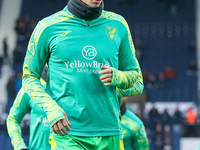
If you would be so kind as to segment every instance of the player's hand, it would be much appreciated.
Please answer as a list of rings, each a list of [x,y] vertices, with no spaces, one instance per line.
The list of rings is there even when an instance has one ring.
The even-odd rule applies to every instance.
[[[105,84],[103,85],[110,86],[111,85],[112,77],[113,74],[112,71],[111,67],[105,66],[100,67],[103,69],[103,70],[98,73],[101,74],[105,74],[100,77],[101,81]]]
[[[64,129],[66,128],[63,128],[65,127],[66,127],[68,131],[72,131],[71,130],[69,126],[72,124],[70,124],[67,116],[66,113],[64,113],[65,117],[65,118],[58,121],[54,124],[51,128],[53,132],[62,136],[64,136],[63,132],[64,133],[67,135],[68,135],[68,132]],[[64,127],[63,126],[63,125],[65,126]]]

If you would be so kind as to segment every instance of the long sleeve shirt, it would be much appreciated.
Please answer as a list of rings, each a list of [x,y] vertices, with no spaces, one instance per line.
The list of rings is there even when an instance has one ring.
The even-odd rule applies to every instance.
[[[30,39],[23,68],[23,88],[31,98],[35,102],[45,110],[51,127],[59,120],[64,118],[65,111],[71,124],[69,134],[77,136],[108,136],[120,134],[120,124],[119,115],[120,115],[118,98],[116,92],[116,87],[123,89],[127,89],[135,86],[139,94],[143,89],[143,84],[141,72],[138,62],[135,56],[135,51],[128,25],[123,17],[111,12],[103,11],[100,17],[90,22],[86,21],[75,16],[69,12],[67,6],[63,10],[48,17],[39,22]],[[111,86],[105,86],[101,80],[99,72],[102,65],[104,65],[112,67],[113,75]],[[45,92],[39,81],[45,63],[48,63],[49,69],[47,80],[47,87]]]

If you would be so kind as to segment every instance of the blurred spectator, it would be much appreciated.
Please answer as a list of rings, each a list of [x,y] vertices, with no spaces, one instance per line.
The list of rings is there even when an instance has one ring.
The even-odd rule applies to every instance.
[[[171,139],[171,129],[170,125],[165,125],[164,128],[164,137],[167,138]]]
[[[197,116],[195,111],[194,108],[189,108],[186,113],[185,120],[187,123],[192,124],[196,123],[197,119]]]
[[[18,18],[18,19],[15,26],[15,30],[17,34],[19,37],[20,38],[24,38],[27,32],[27,27],[25,22],[22,18]]]
[[[161,134],[157,134],[159,135],[156,135],[156,150],[163,150],[163,139],[161,138],[163,138]]]
[[[159,136],[163,138],[164,137],[162,125],[159,121],[156,125],[156,136],[159,135],[161,135]]]
[[[182,114],[179,109],[179,107],[177,107],[174,113],[173,118],[173,123],[176,124],[182,124]]]
[[[161,114],[161,121],[163,126],[167,125],[171,125],[171,116],[169,114],[167,109],[164,109],[163,114]]]
[[[149,117],[152,118],[159,119],[160,117],[160,115],[156,107],[155,108],[155,103],[153,103],[152,106],[151,110],[149,112]]]
[[[7,37],[4,37],[3,42],[3,48],[4,58],[7,59],[8,57],[8,48]]]
[[[16,41],[22,45],[25,43],[23,42],[28,42],[29,39],[36,25],[36,21],[35,20],[30,18],[29,16],[24,16],[26,17],[19,17],[17,21],[16,20],[15,30],[17,34],[18,40]]]
[[[197,64],[195,60],[191,60],[188,66],[187,75],[197,74],[196,73],[197,69]]]
[[[157,108],[155,107],[155,103],[153,103],[152,106],[151,110],[150,110],[148,115],[149,117],[146,124],[148,124],[148,127],[150,132],[152,136],[152,138],[153,136],[155,140],[155,135],[154,137],[157,123],[160,119],[160,114],[158,112]]]
[[[27,34],[27,35],[29,39],[33,31],[37,24],[35,20],[34,19],[30,19],[29,22],[29,24]]]
[[[197,132],[196,129],[195,124],[197,120],[197,115],[194,109],[195,108],[189,108],[186,113],[185,118],[185,135],[183,136],[190,137],[195,137]]]
[[[180,150],[180,140],[182,132],[181,121],[182,123],[182,114],[179,109],[179,107],[177,107],[173,115],[173,121],[167,109],[165,109],[161,115],[159,113],[156,107],[155,103],[152,104],[152,109],[150,109],[148,117],[146,114],[142,115],[147,117],[143,117],[145,123],[147,135],[148,135],[149,141],[150,146],[151,150]]]
[[[144,85],[149,89],[153,88],[164,89],[165,87],[165,76],[164,71],[157,72],[159,73],[156,75],[156,76],[152,74],[146,69],[142,71],[143,75],[143,77]]]
[[[149,70],[144,70],[143,73],[143,78],[144,84],[145,84],[147,88],[152,89],[150,88],[155,88],[156,86],[156,76],[155,76],[148,71]]]
[[[23,17],[23,21],[24,21],[26,28],[25,26],[26,30],[26,34],[25,34],[27,38],[31,38],[30,37],[33,31],[36,26],[36,24],[37,24],[35,20],[26,15],[26,16]]]
[[[15,76],[13,73],[8,80],[6,87],[7,93],[8,98],[15,98],[16,94],[15,85]]]
[[[8,80],[6,87],[8,100],[7,103],[6,109],[6,113],[9,113],[9,111],[12,105],[16,95],[15,84],[15,76],[13,73]]]
[[[165,125],[164,128],[164,145],[163,150],[165,146],[165,148],[172,147],[171,145],[172,145],[171,141],[172,143],[171,138],[172,140],[171,136],[172,138],[171,133],[171,127],[169,125]]]
[[[30,37],[36,25],[37,24],[35,20],[30,18],[30,17],[26,15],[27,16],[21,17],[19,17],[16,22],[15,29],[18,39],[17,37],[17,44],[21,45],[22,48],[25,49],[27,48]],[[25,57],[25,54],[24,55]]]
[[[1,79],[2,71],[3,61],[3,57],[1,55],[0,58],[0,77]]]
[[[172,68],[170,66],[166,66],[164,70],[164,75],[166,79],[173,79],[176,75],[176,71]]]
[[[164,143],[163,150],[172,150],[171,142],[170,138],[166,137],[168,138],[165,138]]]
[[[17,75],[18,72],[22,72],[22,65],[23,67],[24,54],[23,49],[18,43],[13,52],[13,57],[14,59],[13,64],[13,68]]]
[[[165,76],[163,71],[159,71],[161,72],[158,72],[157,78],[157,82],[156,85],[158,89],[164,89],[166,87],[165,82]]]
[[[179,150],[180,148],[180,140],[182,133],[182,114],[179,109],[179,107],[177,107],[174,113],[173,118],[173,136],[172,134],[173,138],[173,149],[175,150]]]
[[[193,39],[193,41],[191,41],[189,46],[188,49],[190,53],[196,53],[196,43]]]

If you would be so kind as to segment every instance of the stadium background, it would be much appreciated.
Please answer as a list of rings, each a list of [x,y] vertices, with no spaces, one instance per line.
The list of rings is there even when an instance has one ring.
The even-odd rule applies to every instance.
[[[149,140],[151,146],[151,150],[172,148],[174,150],[197,150],[200,139],[199,124],[199,97],[198,93],[199,89],[199,59],[198,59],[200,47],[198,42],[200,39],[199,29],[200,25],[200,0],[108,0],[104,0],[105,4],[105,10],[113,11],[122,15],[128,22],[132,35],[136,50],[136,54],[140,63],[143,74],[145,86],[144,91],[142,95],[128,98],[128,107],[142,119],[146,127]],[[21,87],[22,65],[28,41],[32,31],[39,20],[60,10],[67,4],[67,0],[0,0],[0,68],[1,72],[0,83],[0,150],[11,150],[13,149],[6,131],[5,120],[15,97],[16,93]],[[26,115],[22,122],[23,136],[28,144],[29,115]],[[185,118],[188,108],[192,108],[195,110],[197,119],[194,123],[188,123]],[[150,113],[153,106],[158,110],[158,114],[154,113]],[[180,112],[175,114],[177,106]]]

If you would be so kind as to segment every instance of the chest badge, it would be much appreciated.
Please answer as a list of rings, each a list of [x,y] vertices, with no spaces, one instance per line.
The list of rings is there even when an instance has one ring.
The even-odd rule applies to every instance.
[[[117,35],[118,31],[118,27],[112,26],[106,26],[105,31],[107,35],[110,39],[114,39]]]

